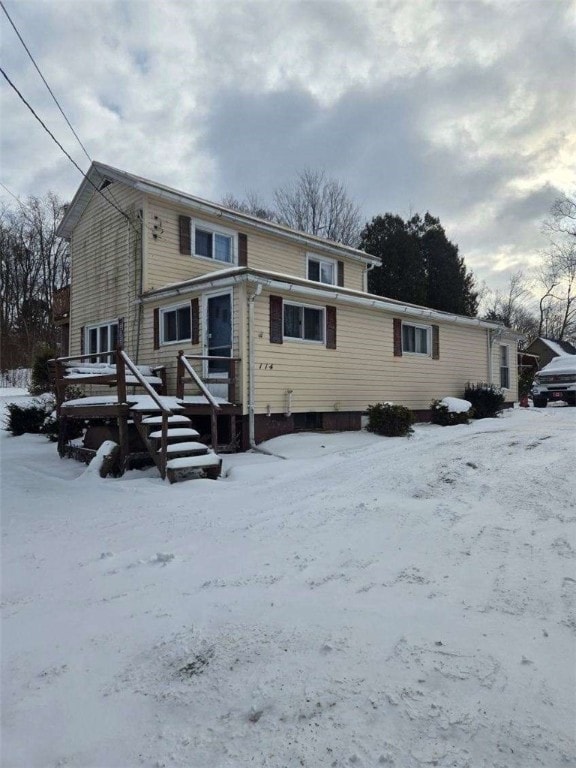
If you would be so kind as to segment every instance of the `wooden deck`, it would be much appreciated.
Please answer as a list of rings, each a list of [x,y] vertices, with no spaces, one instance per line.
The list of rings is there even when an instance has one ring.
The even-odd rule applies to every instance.
[[[168,421],[175,416],[187,417],[199,435],[199,440],[216,453],[234,452],[240,449],[241,436],[238,428],[241,421],[242,406],[238,403],[214,396],[208,389],[210,382],[203,381],[193,367],[192,361],[200,364],[213,358],[197,356],[188,358],[179,351],[177,362],[177,394],[167,395],[164,369],[151,366],[135,366],[122,349],[100,354],[98,361],[93,354],[53,360],[51,366],[57,397],[57,409],[60,420],[58,449],[61,456],[72,456],[86,460],[107,439],[119,444],[118,465],[114,472],[119,475],[132,466],[140,465],[148,459],[157,465],[162,477],[166,476],[168,457],[175,447],[168,442]],[[83,388],[94,385],[105,385],[110,392],[66,401],[67,388],[71,385]],[[158,449],[155,440],[149,440],[148,431],[143,424],[149,416],[156,416],[162,436]],[[226,383],[229,396],[236,392],[236,367],[239,360],[226,358],[230,368],[230,375],[218,381]],[[82,445],[70,438],[78,434],[78,422],[83,422],[84,436]],[[191,386],[198,392],[193,394],[186,391]]]

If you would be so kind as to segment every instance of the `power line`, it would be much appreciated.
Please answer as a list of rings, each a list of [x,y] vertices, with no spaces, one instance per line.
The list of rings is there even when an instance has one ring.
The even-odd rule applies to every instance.
[[[26,44],[15,23],[9,14],[2,0],[0,0],[0,6],[4,12],[19,39],[51,96],[84,153],[92,164],[92,159],[90,155],[69,120],[55,95]],[[113,201],[120,207],[120,205],[114,195],[113,191],[109,189],[109,194]]]
[[[22,37],[14,22],[10,16],[3,2],[0,0],[0,6],[4,12],[19,39],[42,80],[58,108],[76,139],[90,162],[93,162],[85,147],[68,119],[56,97],[42,73],[33,56]]]
[[[0,67],[0,72],[8,83],[40,124],[69,160],[95,190],[133,226],[134,225],[129,216],[123,211],[105,195],[83,171],[50,130],[11,80],[2,67]]]
[[[24,205],[17,195],[14,194],[4,183],[0,182],[0,186],[12,197],[18,202],[21,207],[24,207]]]

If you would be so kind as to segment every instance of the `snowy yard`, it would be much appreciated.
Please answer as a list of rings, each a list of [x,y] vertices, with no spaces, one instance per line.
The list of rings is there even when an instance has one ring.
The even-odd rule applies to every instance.
[[[135,766],[206,768],[377,767],[524,768],[574,766],[576,597],[575,490],[576,407],[510,412],[500,418],[457,427],[417,426],[412,438],[380,438],[365,433],[296,435],[271,441],[267,446],[287,459],[250,454],[225,457],[225,478],[167,485],[152,470],[103,481],[72,460],[59,460],[55,447],[40,436],[2,437],[3,629],[2,652],[2,766],[25,768],[131,768]]]

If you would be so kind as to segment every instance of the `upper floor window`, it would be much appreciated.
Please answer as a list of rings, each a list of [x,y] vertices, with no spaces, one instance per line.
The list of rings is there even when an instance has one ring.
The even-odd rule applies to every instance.
[[[194,255],[200,256],[231,264],[234,262],[234,252],[235,236],[233,232],[225,230],[213,228],[203,222],[192,222],[193,232]]]
[[[188,341],[191,339],[191,310],[190,303],[178,306],[166,308],[160,310],[161,344],[167,344],[175,342]]]
[[[402,323],[402,352],[415,354],[430,355],[431,349],[430,337],[431,335],[431,326],[424,326]]]
[[[86,327],[85,332],[85,348],[86,354],[95,354],[90,362],[113,362],[113,354],[104,355],[105,352],[113,353],[118,343],[118,329],[119,325],[117,320]]]
[[[510,387],[509,351],[509,347],[505,345],[500,345],[500,386],[505,389],[509,389]]]
[[[324,342],[325,334],[325,313],[324,308],[318,308],[284,302],[283,334],[285,338],[297,339],[309,341]]]
[[[307,257],[307,279],[330,285],[337,285],[337,262],[333,260],[309,255]]]

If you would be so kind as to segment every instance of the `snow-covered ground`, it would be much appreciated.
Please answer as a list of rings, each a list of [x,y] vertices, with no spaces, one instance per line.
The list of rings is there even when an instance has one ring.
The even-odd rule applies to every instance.
[[[2,660],[3,767],[129,768],[136,766],[205,768],[361,766],[507,768],[575,766],[576,498],[574,477],[576,408],[557,407],[512,411],[498,419],[454,427],[417,426],[411,438],[382,439],[366,433],[294,435],[266,444],[285,459],[249,454],[225,457],[225,479],[166,484],[151,470],[104,481],[76,462],[58,459],[55,447],[40,436],[2,437],[3,627]]]

